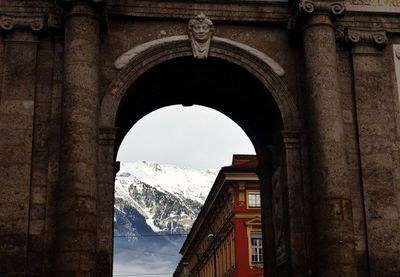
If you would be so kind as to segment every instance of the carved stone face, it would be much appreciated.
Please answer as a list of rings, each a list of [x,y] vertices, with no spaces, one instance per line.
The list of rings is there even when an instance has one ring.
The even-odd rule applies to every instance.
[[[213,33],[213,24],[204,14],[200,14],[195,18],[190,20],[189,23],[189,34],[192,35],[195,40],[199,42],[205,42],[210,39]]]

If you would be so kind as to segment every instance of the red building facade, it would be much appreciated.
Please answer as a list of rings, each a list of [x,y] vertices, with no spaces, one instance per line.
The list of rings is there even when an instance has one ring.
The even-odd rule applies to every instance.
[[[182,258],[173,276],[178,277],[188,276],[197,277],[259,277],[263,276],[263,258],[261,224],[261,202],[259,180],[256,173],[257,165],[256,155],[234,155],[232,165],[221,169],[207,199],[184,244],[181,249]]]

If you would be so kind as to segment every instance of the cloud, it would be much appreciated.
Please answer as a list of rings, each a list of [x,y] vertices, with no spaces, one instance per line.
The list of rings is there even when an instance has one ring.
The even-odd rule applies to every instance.
[[[231,163],[232,155],[236,153],[247,154],[254,154],[254,148],[250,141],[242,129],[233,121],[221,113],[215,110],[201,106],[184,107],[177,105],[160,109],[144,117],[136,124],[132,128],[128,133],[122,143],[118,153],[117,160],[128,162],[133,162],[137,160],[143,160],[154,161],[165,164],[172,164],[184,167],[200,169],[213,168],[217,169]]]

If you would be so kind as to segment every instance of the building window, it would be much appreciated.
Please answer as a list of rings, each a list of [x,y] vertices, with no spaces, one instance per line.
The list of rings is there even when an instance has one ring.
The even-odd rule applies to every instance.
[[[252,192],[248,192],[248,207],[251,208],[257,208],[261,207],[260,191],[252,191]]]
[[[250,237],[251,243],[251,262],[254,263],[261,263],[263,262],[263,258],[262,239],[262,234],[260,233],[251,233],[251,239]]]

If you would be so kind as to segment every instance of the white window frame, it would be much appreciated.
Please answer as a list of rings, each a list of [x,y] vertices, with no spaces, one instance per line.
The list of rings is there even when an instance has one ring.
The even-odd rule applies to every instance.
[[[251,232],[250,235],[250,260],[252,264],[256,264],[263,263],[263,253],[262,236],[261,232]]]
[[[261,208],[261,200],[260,191],[248,191],[247,194],[247,207],[250,208]],[[253,200],[251,196],[253,196],[255,197]]]

